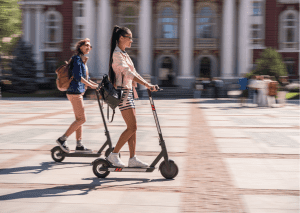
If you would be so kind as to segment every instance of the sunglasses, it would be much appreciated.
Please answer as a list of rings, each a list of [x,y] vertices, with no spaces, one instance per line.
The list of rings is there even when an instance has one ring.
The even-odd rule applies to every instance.
[[[92,50],[92,46],[88,44],[83,45],[86,47],[90,47]]]
[[[129,36],[124,36],[122,37],[126,37],[130,39],[131,40],[133,40],[133,38]]]

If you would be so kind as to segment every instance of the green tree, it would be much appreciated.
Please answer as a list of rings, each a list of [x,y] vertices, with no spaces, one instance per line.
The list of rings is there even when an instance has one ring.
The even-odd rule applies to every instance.
[[[32,48],[31,46],[27,44],[22,40],[21,39],[18,43],[16,48],[13,54],[15,56],[13,60],[12,60],[10,64],[11,68],[11,75],[9,79],[12,83],[11,88],[7,91],[21,94],[33,92],[37,90],[38,89],[38,85],[36,81],[36,64],[33,57]]]
[[[283,62],[281,54],[276,51],[275,49],[271,48],[266,48],[262,53],[261,58],[256,60],[255,65],[256,63],[256,68],[246,76],[249,78],[254,75],[265,75],[274,76],[279,83],[279,77],[282,76],[287,76],[287,71],[286,66]]]
[[[21,17],[21,11],[20,6],[18,3],[19,0],[0,0],[0,52],[4,53],[5,54],[10,54],[15,44],[17,43],[18,39],[16,35],[20,35],[21,33],[21,26],[22,22]],[[12,40],[9,42],[4,42],[2,41],[4,37],[12,37]]]

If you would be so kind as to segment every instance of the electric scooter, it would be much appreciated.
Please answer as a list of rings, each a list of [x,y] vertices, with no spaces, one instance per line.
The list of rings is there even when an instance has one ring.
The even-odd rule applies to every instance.
[[[164,158],[159,167],[159,169],[161,173],[161,175],[167,179],[172,179],[176,177],[179,171],[178,167],[174,161],[170,159],[169,159],[167,151],[165,142],[163,138],[157,115],[154,104],[151,92],[148,88],[148,94],[151,106],[155,121],[159,137],[159,144],[161,147],[161,151],[159,154],[151,164],[150,166],[145,168],[137,167],[116,167],[112,165],[109,161],[103,158],[98,158],[92,162],[94,175],[100,178],[104,178],[108,176],[111,172],[153,172],[157,163],[161,160],[160,159]],[[160,89],[158,88],[158,90],[162,90]]]
[[[51,149],[51,155],[54,161],[59,162],[63,161],[65,158],[66,157],[100,157],[102,152],[105,148],[107,145],[108,147],[108,148],[105,153],[106,158],[112,151],[113,151],[114,147],[112,147],[112,144],[110,136],[106,123],[101,103],[100,102],[100,98],[99,91],[96,90],[96,94],[98,103],[102,117],[103,122],[105,129],[105,134],[107,139],[106,141],[99,150],[98,152],[94,152],[88,153],[78,152],[72,151],[68,153],[64,152],[59,146],[57,146]]]

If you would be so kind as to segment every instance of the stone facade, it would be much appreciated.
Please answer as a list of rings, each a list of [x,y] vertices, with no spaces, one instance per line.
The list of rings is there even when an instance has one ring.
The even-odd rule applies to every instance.
[[[293,1],[273,0],[242,1],[238,0],[123,0],[51,0],[47,1],[37,0],[23,0],[19,2],[23,10],[23,38],[33,45],[40,74],[45,79],[53,77],[55,68],[64,61],[70,58],[75,43],[80,39],[87,37],[91,39],[93,49],[89,55],[89,67],[92,78],[99,79],[108,71],[109,46],[113,25],[128,26],[133,32],[134,42],[131,49],[127,50],[132,58],[139,73],[145,76],[151,77],[153,83],[168,87],[177,86],[185,88],[191,88],[195,79],[200,78],[220,77],[224,79],[230,79],[239,77],[253,69],[253,65],[264,48],[275,47],[282,55],[288,66],[290,78],[299,78],[299,4]]]

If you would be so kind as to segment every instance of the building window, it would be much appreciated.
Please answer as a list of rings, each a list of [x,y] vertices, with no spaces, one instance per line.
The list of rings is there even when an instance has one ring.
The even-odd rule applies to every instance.
[[[284,27],[285,41],[284,41],[286,45],[284,46],[291,49],[293,47],[296,40],[295,36],[296,32],[296,20],[293,14],[289,14],[284,21]]]
[[[84,17],[84,3],[82,2],[78,2],[77,7],[77,11],[78,17]]]
[[[294,71],[295,67],[295,62],[294,58],[286,58],[288,59],[284,59],[284,63],[286,64],[287,71],[289,76],[294,75],[295,75],[295,69]]]
[[[134,7],[128,6],[123,12],[120,18],[120,26],[124,26],[130,29],[133,35],[133,37],[137,38],[138,36],[138,13],[135,9]]]
[[[76,35],[76,39],[81,40],[79,39],[83,39],[84,35],[84,26],[82,25],[76,25],[76,31],[77,31]]]
[[[47,74],[55,74],[55,71],[57,67],[57,61],[54,59],[47,59],[45,62],[45,69]]]
[[[279,31],[279,35],[280,49],[284,49],[297,50],[299,47],[298,43],[299,41],[299,15],[298,11],[292,10],[287,10],[283,12],[282,12],[280,16]]]
[[[252,43],[255,44],[260,44],[262,39],[262,33],[261,28],[262,26],[257,24],[253,24],[255,25],[252,25]]]
[[[205,7],[203,8],[197,12],[196,17],[196,38],[214,38],[214,31],[215,25],[216,25],[214,12],[212,11],[210,7]]]
[[[71,45],[73,49],[74,44],[85,37],[84,31],[85,29],[84,25],[85,21],[85,5],[83,1],[82,0],[80,1],[73,1],[73,44]]]
[[[169,7],[166,7],[162,9],[159,15],[158,21],[159,31],[159,38],[178,38],[178,20],[177,15],[173,8]]]
[[[62,40],[61,36],[62,36],[61,30],[62,30],[61,24],[62,26],[62,21],[60,13],[56,11],[52,11],[47,13],[46,16],[46,39],[46,47],[49,48],[59,48],[60,44]]]
[[[253,2],[253,16],[261,16],[262,14],[261,6],[261,2]]]

